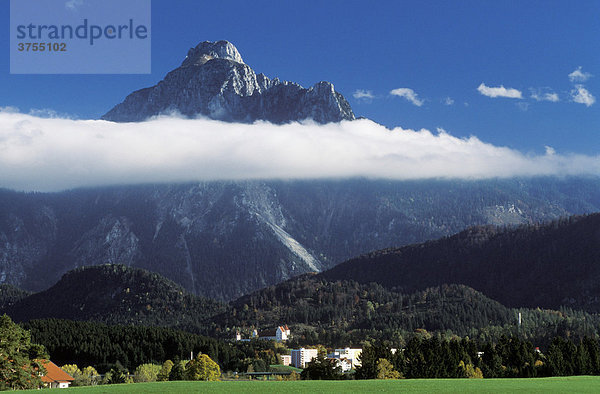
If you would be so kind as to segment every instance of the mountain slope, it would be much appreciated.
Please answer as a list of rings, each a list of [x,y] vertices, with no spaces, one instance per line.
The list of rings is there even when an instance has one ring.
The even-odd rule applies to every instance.
[[[411,292],[428,287],[454,283],[467,285],[508,306],[558,308],[562,305],[594,312],[600,311],[600,213],[587,216],[564,219],[544,225],[522,226],[516,229],[502,229],[490,226],[472,228],[453,236],[435,241],[371,253],[348,261],[322,274],[327,280],[355,280],[362,283],[375,282],[392,289],[404,292]]]
[[[276,123],[285,123],[310,118],[319,123],[338,122],[342,120],[351,120],[355,118],[349,103],[329,82],[319,82],[307,90],[298,84],[271,79],[262,74],[257,74],[243,62],[242,57],[234,46],[225,40],[217,42],[203,42],[190,50],[180,67],[168,73],[164,79],[155,86],[139,90],[128,95],[123,103],[117,105],[102,117],[102,119],[120,122],[142,121],[152,116],[175,111],[190,117],[201,115],[215,119],[234,122],[252,122],[256,120],[264,120]]]
[[[378,181],[372,180],[207,182],[194,184],[130,186],[79,190],[47,194],[29,194],[0,190],[0,283],[8,283],[33,292],[47,289],[66,272],[79,266],[119,263],[160,273],[193,293],[227,301],[304,273],[324,270],[352,257],[374,250],[416,243],[454,234],[470,226],[488,224],[511,225],[552,220],[563,216],[600,211],[600,180],[575,178],[533,178],[529,179],[475,181]]]
[[[208,321],[212,316],[225,310],[224,305],[214,301],[200,298],[190,294],[179,286],[159,275],[141,269],[131,268],[121,265],[103,265],[92,267],[85,267],[73,270],[64,275],[59,282],[47,290],[27,296],[2,310],[17,321],[27,321],[32,319],[55,318],[78,320],[90,320],[113,324],[135,324],[169,326],[200,327]]]

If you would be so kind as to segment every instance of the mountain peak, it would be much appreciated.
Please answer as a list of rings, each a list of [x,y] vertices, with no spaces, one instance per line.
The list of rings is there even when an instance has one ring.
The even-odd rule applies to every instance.
[[[124,101],[111,109],[101,119],[119,122],[129,122],[142,121],[154,116],[175,111],[182,115],[190,117],[202,116],[223,121],[252,123],[257,120],[264,120],[278,124],[311,119],[319,123],[339,122],[343,120],[354,120],[355,116],[349,104],[330,82],[320,82],[307,89],[295,83],[282,81],[277,78],[272,80],[262,74],[256,74],[253,69],[244,63],[242,58],[235,46],[227,41],[210,42],[205,40],[189,50],[181,66],[168,73],[163,80],[154,86],[139,90],[128,95]]]
[[[217,58],[230,60],[239,63],[244,63],[242,58],[236,47],[228,41],[223,40],[215,42],[205,41],[200,43],[195,47],[190,49],[181,66],[182,67],[186,67],[194,65],[202,65],[212,59]]]

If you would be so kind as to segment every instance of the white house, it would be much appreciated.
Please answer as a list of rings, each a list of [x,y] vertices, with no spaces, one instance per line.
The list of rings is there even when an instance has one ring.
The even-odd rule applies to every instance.
[[[290,337],[290,330],[288,326],[284,325],[271,330],[259,331],[255,329],[252,331],[251,338],[253,339],[272,340],[280,342],[288,340]],[[251,339],[244,339],[239,332],[236,332],[235,341],[248,341]]]
[[[335,358],[336,364],[337,367],[338,365],[341,369],[341,372],[347,372],[351,370],[352,368],[352,362],[349,360],[345,358],[339,359],[340,358]]]
[[[299,368],[305,368],[307,363],[308,363],[318,356],[318,349],[309,349],[301,348],[297,349],[291,350],[291,362],[294,367]]]
[[[290,330],[287,325],[279,326],[273,330],[270,330],[258,332],[254,331],[253,336],[258,336],[258,339],[270,340],[274,340],[280,342],[288,340],[290,335]]]
[[[280,326],[275,329],[275,340],[280,341],[285,341],[289,338],[290,334],[290,330],[288,326],[284,325],[285,326]]]
[[[363,350],[359,348],[344,348],[342,349],[335,349],[330,358],[347,359],[351,362],[352,368],[355,368],[361,365],[359,358]]]
[[[51,361],[47,360],[41,360],[42,364],[46,370],[45,374],[40,377],[45,387],[52,388],[68,388],[75,379]]]

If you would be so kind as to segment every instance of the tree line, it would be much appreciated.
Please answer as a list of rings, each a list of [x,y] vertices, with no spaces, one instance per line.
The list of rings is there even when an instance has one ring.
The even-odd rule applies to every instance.
[[[597,338],[584,338],[578,343],[558,337],[553,340],[546,350],[541,350],[530,342],[516,337],[503,336],[495,343],[481,343],[467,338],[452,340],[440,339],[434,336],[429,338],[420,336],[415,336],[408,341],[405,348],[394,351],[388,346],[378,343],[364,347],[361,357],[362,366],[356,369],[356,379],[372,379],[381,377],[382,367],[382,360],[386,360],[389,366],[401,376],[407,378],[526,378],[556,376],[589,375],[600,375],[600,344]]]
[[[167,360],[189,360],[191,354],[205,354],[217,363],[224,370],[245,372],[249,370],[258,371],[268,371],[271,364],[278,364],[278,356],[286,351],[282,345],[271,341],[231,342],[164,327],[107,325],[102,323],[76,321],[57,319],[31,320],[23,324],[23,328],[30,332],[32,341],[45,347],[55,363],[60,365],[71,364],[94,367],[101,373],[105,373],[114,368],[131,371],[143,364],[159,364]]]
[[[54,319],[30,322],[25,330],[5,315],[0,318],[0,388],[8,389],[40,387],[39,373],[44,367],[38,360],[51,358],[75,378],[78,385],[169,380],[209,380],[219,378],[221,370],[244,372],[268,371],[271,364],[278,363],[278,356],[288,351],[282,344],[261,340],[239,343],[230,343],[164,328],[111,326],[95,323],[63,321]],[[546,348],[537,348],[529,341],[518,336],[502,336],[496,342],[484,342],[474,339],[456,337],[451,339],[419,331],[410,337],[402,348],[396,348],[388,341],[373,341],[364,343],[359,365],[354,374],[342,374],[336,362],[325,358],[326,350],[322,345],[319,356],[309,363],[300,376],[304,379],[387,379],[412,378],[522,378],[581,375],[600,375],[600,342],[598,338],[585,337],[579,340],[555,337]],[[46,329],[68,339],[63,343],[53,343],[57,338],[42,335]],[[190,348],[194,349],[195,358],[189,361],[184,358]],[[61,353],[78,362],[65,363],[61,358]],[[104,374],[102,381],[96,367]],[[115,347],[102,347],[111,342]],[[81,370],[78,365],[88,365]]]
[[[433,336],[417,335],[410,339],[404,348],[396,349],[381,341],[371,343],[365,346],[359,359],[361,364],[353,374],[343,373],[334,360],[328,359],[322,354],[308,363],[301,375],[302,379],[332,380],[341,379],[390,379],[413,378],[523,378],[582,375],[600,375],[600,344],[598,339],[584,338],[578,343],[558,337],[554,339],[545,351],[533,346],[531,342],[514,337],[503,336],[497,343],[482,343],[468,338],[449,340]]]

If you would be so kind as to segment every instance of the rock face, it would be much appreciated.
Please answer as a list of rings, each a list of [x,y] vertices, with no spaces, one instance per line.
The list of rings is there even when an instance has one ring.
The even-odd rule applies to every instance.
[[[114,263],[147,269],[164,275],[194,293],[222,300],[229,300],[304,273],[325,270],[347,259],[374,250],[416,243],[453,234],[472,225],[532,223],[574,214],[600,211],[600,179],[544,179],[521,180],[392,182],[367,180],[207,182],[194,184],[130,186],[72,191],[50,194],[29,194],[0,190],[0,283],[13,284],[24,289],[38,291],[51,287],[66,271],[83,266]]]
[[[328,82],[320,82],[307,89],[295,83],[271,79],[262,74],[256,74],[244,61],[234,45],[226,41],[203,42],[190,50],[180,67],[168,73],[163,81],[154,86],[136,91],[127,96],[124,102],[116,106],[103,116],[102,119],[118,122],[129,122],[142,121],[152,116],[176,112],[189,117],[204,116],[214,119],[233,122],[252,122],[256,120],[264,120],[276,123],[283,123],[308,119],[321,123],[336,122],[355,119],[354,113],[345,98]]]

